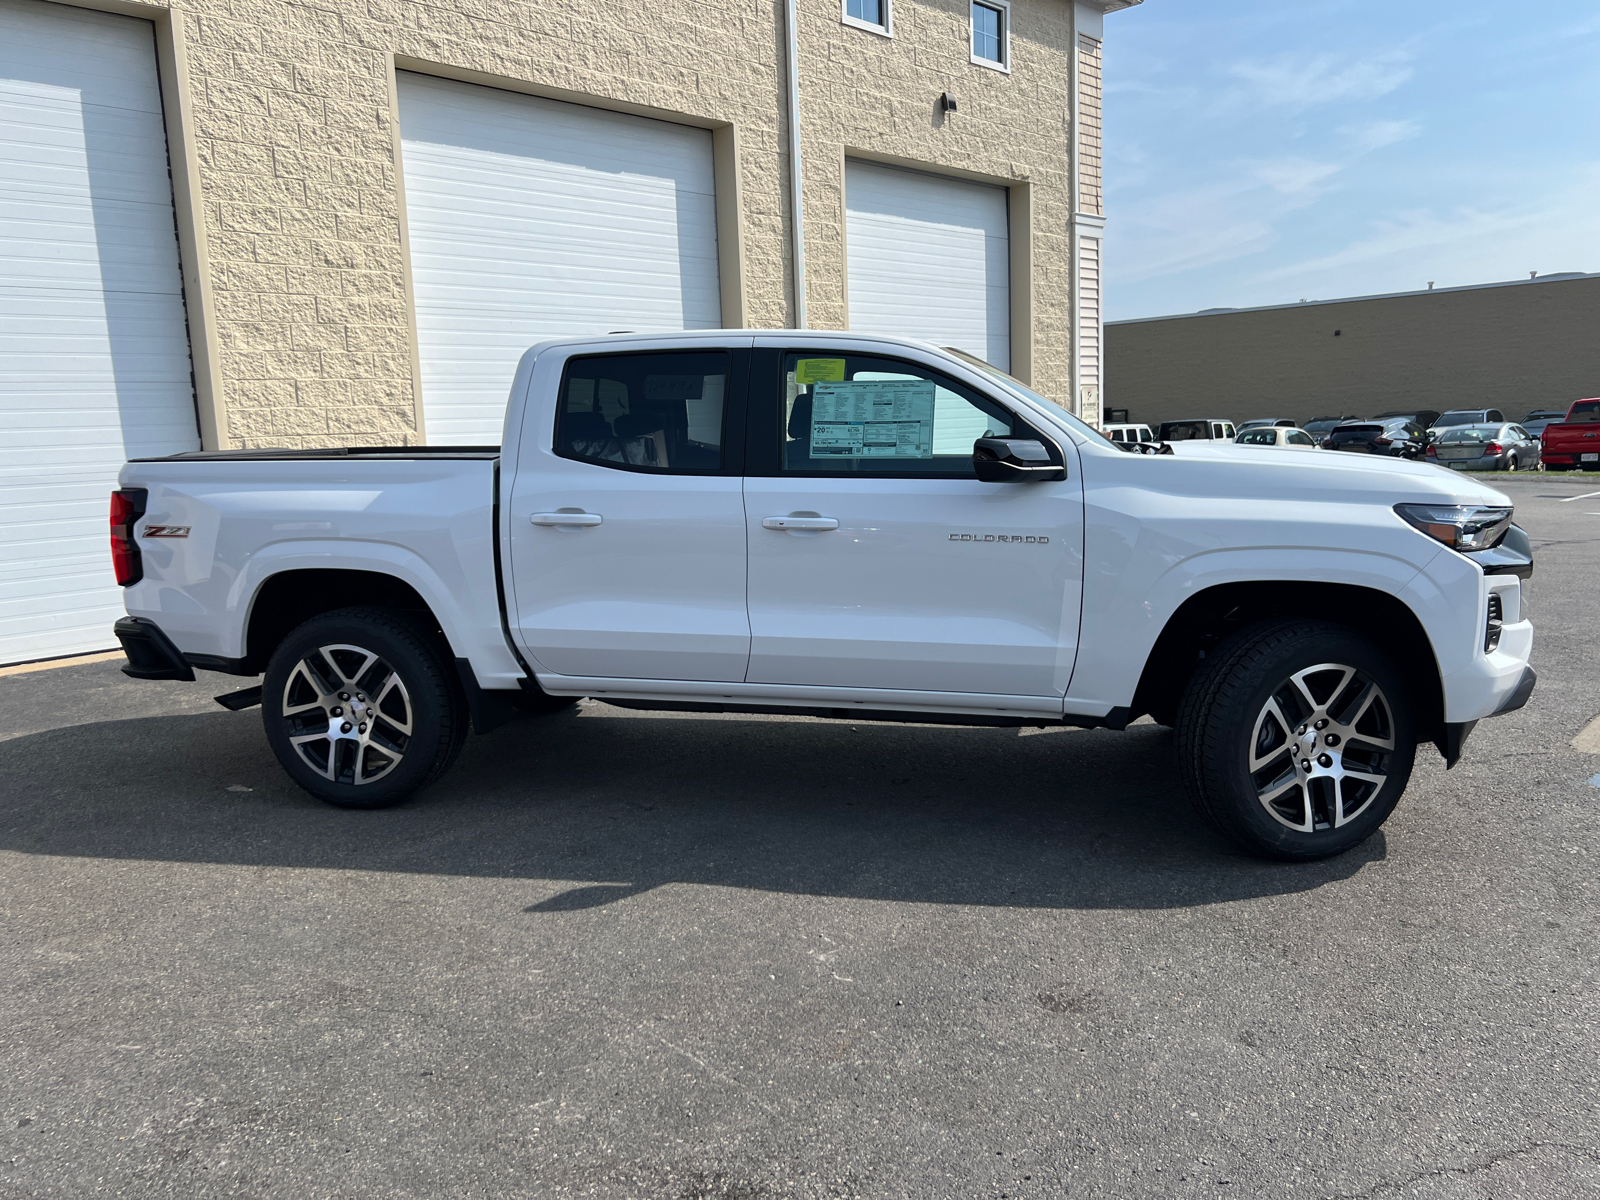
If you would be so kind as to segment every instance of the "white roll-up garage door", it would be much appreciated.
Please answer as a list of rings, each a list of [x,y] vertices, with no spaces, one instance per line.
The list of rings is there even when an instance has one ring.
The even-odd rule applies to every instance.
[[[434,444],[498,444],[509,385],[520,353],[542,339],[629,330],[644,332],[718,327],[720,312],[711,134],[706,130],[403,72],[399,84],[404,179],[427,441]]]
[[[0,0],[0,663],[29,661],[116,646],[110,627],[124,610],[110,567],[107,525],[109,494],[126,458],[199,449],[178,254],[152,26],[146,21],[30,0]]]
[[[1010,305],[1007,191],[1001,188],[852,160],[846,167],[846,195],[849,322],[852,330],[914,337],[965,350],[1002,369],[1010,367]]]

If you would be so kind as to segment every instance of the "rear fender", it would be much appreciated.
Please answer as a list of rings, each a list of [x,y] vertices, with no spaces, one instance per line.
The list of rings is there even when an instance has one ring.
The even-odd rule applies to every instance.
[[[319,541],[274,542],[252,557],[230,588],[227,601],[225,657],[244,658],[253,605],[268,579],[286,572],[300,570],[368,571],[393,577],[412,587],[429,607],[449,643],[455,657],[469,660],[480,686],[487,690],[516,688],[524,674],[505,642],[499,619],[498,600],[493,591],[458,598],[425,559],[413,551],[392,543],[347,540]]]

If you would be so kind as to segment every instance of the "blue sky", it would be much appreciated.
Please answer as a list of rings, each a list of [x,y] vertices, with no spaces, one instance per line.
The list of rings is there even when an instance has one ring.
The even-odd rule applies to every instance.
[[[1549,0],[1518,4],[1428,0],[1149,0],[1106,19],[1107,318],[1117,319],[1297,301],[1527,278],[1529,272],[1600,271],[1600,4],[1593,0]]]

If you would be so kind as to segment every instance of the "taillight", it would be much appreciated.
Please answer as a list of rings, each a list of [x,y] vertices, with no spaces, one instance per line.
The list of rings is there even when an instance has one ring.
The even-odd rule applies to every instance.
[[[1486,445],[1483,453],[1486,455],[1500,455],[1503,451],[1502,446],[1496,442],[1491,442]]]
[[[1430,444],[1426,446],[1425,451],[1426,456],[1433,457],[1437,457],[1437,449],[1434,445]]]
[[[109,519],[111,553],[114,570],[118,584],[125,587],[139,582],[143,574],[141,554],[135,539],[135,524],[144,515],[147,499],[147,489],[131,488],[114,491],[111,495]]]
[[[1392,440],[1386,437],[1379,436],[1373,439],[1373,444],[1384,446],[1392,445]]]

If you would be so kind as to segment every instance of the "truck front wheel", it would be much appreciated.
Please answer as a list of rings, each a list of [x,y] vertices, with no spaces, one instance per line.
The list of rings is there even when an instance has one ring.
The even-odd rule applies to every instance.
[[[1344,852],[1366,839],[1387,820],[1408,783],[1416,747],[1410,688],[1370,642],[1348,629],[1320,620],[1264,620],[1234,635],[1209,654],[1188,685],[1174,727],[1186,793],[1200,815],[1229,840],[1254,854],[1283,860],[1306,861]]]
[[[307,792],[337,807],[375,809],[393,805],[435,780],[454,761],[466,737],[468,722],[465,700],[431,635],[399,613],[381,608],[350,608],[313,617],[291,632],[272,655],[264,678],[262,708],[268,741],[288,774]]]

